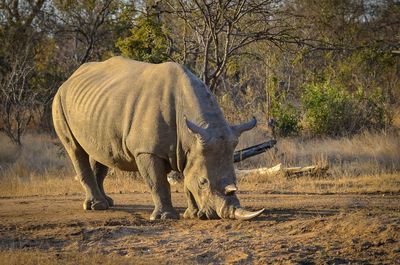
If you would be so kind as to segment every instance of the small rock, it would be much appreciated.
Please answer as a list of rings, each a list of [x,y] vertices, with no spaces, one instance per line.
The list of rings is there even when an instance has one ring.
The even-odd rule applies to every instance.
[[[365,250],[370,248],[370,247],[374,246],[374,244],[368,241],[364,242],[361,246],[361,249]]]
[[[345,259],[337,257],[334,258],[327,263],[329,264],[349,264],[349,262]]]
[[[232,225],[230,224],[229,224],[224,227],[226,231],[227,230],[231,230],[232,229]]]
[[[120,250],[116,251],[117,254],[121,256],[124,256],[128,254],[129,253],[125,250]]]
[[[386,239],[385,243],[392,244],[392,243],[396,243],[397,241],[392,238],[387,238],[389,239]]]

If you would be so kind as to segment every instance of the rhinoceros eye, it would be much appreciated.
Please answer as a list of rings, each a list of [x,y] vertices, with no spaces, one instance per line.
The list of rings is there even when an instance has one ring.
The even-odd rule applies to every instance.
[[[202,178],[199,180],[199,184],[201,188],[209,187],[208,186],[209,182],[206,178]]]

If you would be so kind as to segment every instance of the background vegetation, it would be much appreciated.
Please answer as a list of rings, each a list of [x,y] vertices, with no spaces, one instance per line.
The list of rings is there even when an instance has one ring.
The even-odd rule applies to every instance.
[[[50,115],[51,101],[57,89],[80,65],[88,61],[100,61],[116,55],[121,55],[144,61],[156,63],[174,61],[186,66],[204,81],[216,95],[229,121],[234,122],[255,114],[263,124],[271,117],[277,121],[277,131],[281,136],[299,135],[327,135],[332,136],[351,135],[367,130],[390,130],[399,113],[400,79],[400,4],[393,0],[364,1],[360,0],[289,0],[210,0],[206,1],[188,0],[136,0],[0,0],[0,129],[17,145],[21,145],[21,136],[28,128],[36,130],[52,130]]]

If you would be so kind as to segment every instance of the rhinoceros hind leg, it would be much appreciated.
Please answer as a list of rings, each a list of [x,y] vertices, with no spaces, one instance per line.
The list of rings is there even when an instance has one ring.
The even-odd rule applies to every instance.
[[[106,195],[105,191],[104,190],[104,185],[103,187],[104,180],[107,175],[108,171],[108,167],[96,161],[91,157],[89,159],[92,170],[96,178],[96,181],[100,191],[106,200],[107,200],[108,206],[112,207],[113,205],[114,207],[114,202],[112,198]]]
[[[56,96],[53,103],[53,117],[54,127],[71,160],[77,175],[76,178],[80,181],[86,192],[86,198],[83,207],[86,210],[92,209],[95,210],[106,209],[108,208],[108,204],[102,193],[101,193],[94,175],[93,171],[90,166],[89,155],[84,150],[78,142],[69,127],[62,107],[60,97]]]
[[[151,154],[142,153],[138,155],[135,159],[140,173],[144,180],[145,180],[151,191],[152,197],[155,207],[153,212],[150,217],[150,220],[163,219],[179,219],[179,215],[173,207],[172,205],[171,198],[170,186],[167,180],[167,162],[160,158]]]
[[[80,181],[86,192],[86,198],[83,204],[83,208],[86,210],[105,210],[109,208],[108,203],[98,187],[97,182],[94,175],[89,163],[89,157],[87,153],[79,146],[78,148],[72,150],[67,148],[69,156],[70,156],[77,175],[78,180]]]
[[[98,186],[93,172],[90,166],[88,154],[80,148],[79,148],[71,152],[68,152],[73,162],[74,167],[77,174],[77,177],[86,191],[86,198],[83,204],[83,208],[86,210],[105,210],[109,208],[107,201],[101,192]]]

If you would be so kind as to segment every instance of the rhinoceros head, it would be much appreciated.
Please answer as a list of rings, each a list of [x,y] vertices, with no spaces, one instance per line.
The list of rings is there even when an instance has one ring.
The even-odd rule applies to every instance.
[[[254,117],[251,121],[240,125],[232,126],[220,126],[217,128],[203,128],[186,119],[186,124],[190,132],[195,136],[187,157],[187,163],[184,172],[184,183],[186,188],[190,192],[198,207],[198,217],[201,219],[229,218],[234,219],[250,219],[260,214],[263,210],[256,212],[249,212],[241,208],[239,201],[234,193],[237,191],[236,181],[236,177],[233,164],[233,153],[238,143],[238,139],[241,133],[252,128],[256,125],[256,121]]]

